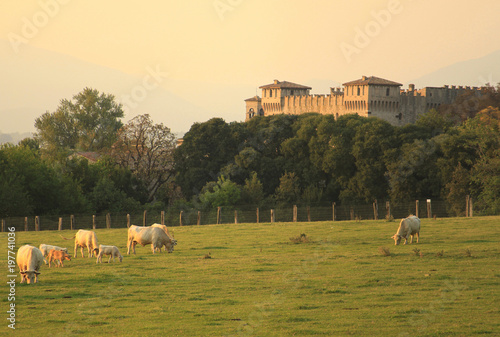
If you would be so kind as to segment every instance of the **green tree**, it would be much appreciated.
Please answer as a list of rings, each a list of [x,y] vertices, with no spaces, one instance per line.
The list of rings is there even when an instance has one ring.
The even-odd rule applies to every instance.
[[[174,168],[176,175],[175,179],[176,184],[180,186],[184,195],[188,199],[199,194],[201,190],[207,182],[217,180],[222,173],[222,168],[233,161],[235,156],[238,152],[240,143],[245,139],[244,132],[241,125],[237,123],[228,124],[222,119],[218,118],[214,118],[204,123],[196,123],[192,125],[190,129],[183,138],[183,143],[175,150],[174,157]]]
[[[124,115],[121,104],[117,104],[113,95],[101,93],[94,89],[86,88],[81,92],[75,95],[72,100],[63,99],[54,113],[47,112],[35,120],[36,137],[40,144],[44,155],[49,158],[59,160],[65,158],[73,151],[99,151],[105,148],[109,148],[116,140],[116,133],[123,126],[120,120]]]
[[[382,199],[386,197],[388,193],[388,183],[385,174],[387,170],[385,154],[395,147],[394,128],[387,122],[377,118],[367,118],[367,122],[357,126],[351,153],[354,156],[356,168],[355,172],[349,181],[345,189],[341,192],[340,197],[343,201],[353,201],[372,202],[376,199]]]
[[[278,188],[276,189],[275,196],[276,201],[281,204],[291,204],[300,201],[301,190],[298,182],[298,178],[294,172],[286,172],[280,179],[280,183]]]
[[[250,178],[245,180],[245,184],[242,189],[241,197],[242,201],[246,204],[253,204],[259,206],[263,205],[265,201],[263,186],[258,177],[256,172],[252,172]]]
[[[227,206],[231,206],[236,205],[239,201],[241,196],[241,192],[239,187],[232,181],[221,176],[216,183],[210,182],[206,185],[199,197],[201,202],[206,205],[209,205],[213,208]]]

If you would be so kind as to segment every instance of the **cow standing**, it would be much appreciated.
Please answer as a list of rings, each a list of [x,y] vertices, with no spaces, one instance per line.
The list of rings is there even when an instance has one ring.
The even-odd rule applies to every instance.
[[[42,253],[44,257],[44,263],[47,264],[48,264],[46,257],[48,256],[50,250],[53,249],[61,251],[64,251],[65,253],[69,253],[68,252],[67,248],[60,247],[52,245],[42,244],[41,245],[40,243],[39,248]]]
[[[81,254],[83,258],[84,256],[83,251],[86,247],[89,255],[89,259],[91,257],[97,256],[97,251],[98,253],[99,246],[97,238],[96,233],[92,231],[84,230],[80,229],[73,238],[66,238],[62,236],[61,237],[66,240],[70,240],[74,238],[75,240],[74,254],[74,258],[78,257],[77,256],[77,248],[80,247],[81,249]]]
[[[165,244],[165,251],[168,251],[169,253],[173,252],[174,246],[177,245],[177,241],[178,240],[174,239],[173,235],[171,235],[167,227],[164,225],[159,224],[155,223],[156,224],[152,224],[151,227],[155,227],[160,228],[165,232],[170,239],[171,240],[171,244],[168,248]],[[161,253],[161,246],[159,250]]]
[[[160,249],[164,246],[166,246],[169,252],[173,251],[173,241],[166,233],[162,228],[154,227],[142,227],[131,225],[128,231],[127,254],[130,254],[130,250],[132,249],[135,255],[135,246],[137,243],[144,246],[151,243],[151,248],[154,255],[156,249]]]
[[[42,252],[37,248],[33,246],[29,245],[23,245],[18,249],[17,256],[17,263],[20,271],[21,277],[21,284],[25,281],[29,284],[38,282],[38,276],[40,273],[39,271],[44,259]]]
[[[60,250],[51,249],[48,254],[48,261],[49,269],[51,266],[51,262],[54,261],[58,261],[57,267],[58,266],[64,267],[63,262],[63,260],[67,260],[71,261],[71,259],[69,255],[65,252]]]
[[[409,239],[411,235],[410,245],[413,241],[414,234],[417,236],[417,244],[419,240],[420,224],[420,219],[413,215],[411,215],[406,218],[402,219],[396,234],[391,237],[395,240],[395,245],[399,245],[403,237],[405,239],[404,244],[406,244],[408,239]]]
[[[119,249],[115,246],[103,245],[99,245],[99,253],[97,257],[96,263],[101,263],[102,261],[102,256],[105,255],[109,255],[110,256],[108,262],[109,263],[110,263],[112,259],[118,258],[121,263],[123,258],[119,251]]]

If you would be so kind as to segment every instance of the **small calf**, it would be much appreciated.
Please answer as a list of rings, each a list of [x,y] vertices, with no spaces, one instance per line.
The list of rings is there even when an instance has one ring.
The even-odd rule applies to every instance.
[[[48,265],[48,261],[46,259],[50,250],[53,249],[63,251],[67,253],[68,253],[68,249],[66,248],[56,246],[52,245],[44,244],[40,244],[39,248],[42,253],[44,257],[44,263]]]
[[[113,260],[117,257],[121,263],[123,258],[118,249],[116,246],[103,245],[99,245],[99,252],[98,254],[96,263],[102,263],[102,256],[105,255],[109,255],[110,256],[108,262],[109,263],[110,263],[112,258]]]
[[[66,252],[54,249],[51,249],[48,254],[48,261],[49,269],[51,266],[51,262],[54,260],[59,262],[59,264],[58,266],[64,267],[63,262],[63,260],[67,260],[71,261],[71,259],[69,255]]]

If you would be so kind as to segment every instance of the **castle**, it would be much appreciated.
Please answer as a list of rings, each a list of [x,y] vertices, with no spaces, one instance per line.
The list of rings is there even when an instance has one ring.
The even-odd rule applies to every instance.
[[[262,92],[262,97],[256,96],[245,100],[246,104],[246,122],[255,116],[267,116],[277,114],[300,114],[313,112],[323,114],[333,114],[335,118],[348,114],[356,114],[367,117],[371,116],[378,117],[396,126],[414,123],[419,115],[443,104],[452,104],[456,98],[467,90],[473,90],[478,97],[481,93],[479,87],[464,87],[460,86],[426,87],[416,90],[414,85],[410,84],[408,90],[400,89],[403,84],[373,76],[363,76],[360,79],[344,83],[342,88],[330,88],[330,94],[310,94],[311,87],[283,81],[274,80],[274,83],[261,86]]]

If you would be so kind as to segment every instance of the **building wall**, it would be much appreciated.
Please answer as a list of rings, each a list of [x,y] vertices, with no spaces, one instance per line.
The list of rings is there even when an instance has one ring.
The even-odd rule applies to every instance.
[[[273,89],[273,97],[269,96],[269,89],[262,89],[262,107],[265,115],[283,114],[297,114],[310,113],[331,114],[337,118],[347,114],[356,114],[366,117],[378,117],[396,126],[415,123],[419,115],[424,113],[443,104],[451,104],[456,98],[467,90],[473,90],[480,96],[480,88],[474,87],[458,87],[454,86],[430,87],[415,90],[414,85],[410,85],[408,89],[402,91],[399,86],[377,85],[350,85],[343,88],[331,88],[330,94],[326,95],[316,94],[312,95],[308,94],[309,90],[294,90],[293,95],[291,89]],[[248,115],[249,104],[255,102],[247,102],[247,119]]]

